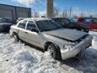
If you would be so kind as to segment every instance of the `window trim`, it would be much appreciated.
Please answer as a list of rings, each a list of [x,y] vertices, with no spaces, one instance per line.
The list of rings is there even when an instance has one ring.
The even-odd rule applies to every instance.
[[[29,20],[26,25],[26,30],[30,31],[31,30],[27,29],[27,27],[29,23]],[[34,25],[36,24],[31,24]],[[33,22],[32,20],[31,22]],[[36,27],[36,26],[35,25],[35,27]]]
[[[37,31],[40,32],[40,31],[37,26],[36,21],[31,20],[27,20],[26,29],[27,31],[31,31],[27,29],[27,24],[28,26],[29,21],[32,21],[36,27]]]

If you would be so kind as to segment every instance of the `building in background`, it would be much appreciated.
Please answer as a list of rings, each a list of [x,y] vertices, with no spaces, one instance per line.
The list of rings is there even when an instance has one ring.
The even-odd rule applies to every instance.
[[[7,18],[12,20],[16,20],[17,18],[21,17],[25,18],[23,17],[31,17],[31,8],[20,7],[8,5],[2,4],[0,4],[0,17],[3,18]]]

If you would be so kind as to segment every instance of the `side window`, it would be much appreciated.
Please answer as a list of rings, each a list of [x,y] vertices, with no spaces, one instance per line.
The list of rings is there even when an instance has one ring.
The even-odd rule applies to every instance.
[[[23,21],[19,23],[18,27],[21,28],[25,29],[25,28],[27,21]]]
[[[34,21],[29,21],[27,25],[27,30],[31,30],[30,31],[34,29],[36,29],[36,27],[34,23],[32,22]]]

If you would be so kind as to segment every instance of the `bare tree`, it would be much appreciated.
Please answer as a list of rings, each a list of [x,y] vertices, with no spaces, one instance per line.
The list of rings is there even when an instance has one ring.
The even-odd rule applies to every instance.
[[[72,7],[70,7],[69,13],[70,13],[69,15],[71,18],[72,14]]]
[[[54,17],[55,17],[59,16],[59,12],[60,10],[59,9],[55,7],[54,10]]]
[[[39,13],[35,11],[34,13],[33,11],[33,17],[39,17]]]
[[[84,13],[82,11],[80,14],[80,17],[84,17]]]
[[[68,17],[67,10],[63,10],[62,15],[62,17]]]

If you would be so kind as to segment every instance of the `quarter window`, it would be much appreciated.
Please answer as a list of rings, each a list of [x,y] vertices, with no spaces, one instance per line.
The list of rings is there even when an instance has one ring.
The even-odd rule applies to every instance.
[[[20,22],[18,26],[20,28],[26,29],[25,28],[27,21],[22,21],[24,22]]]

